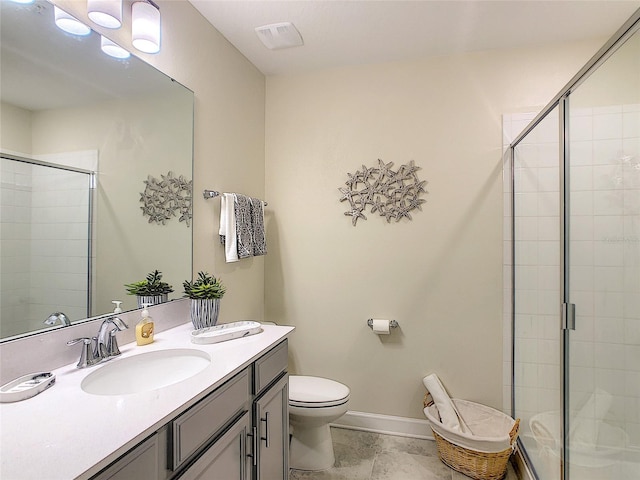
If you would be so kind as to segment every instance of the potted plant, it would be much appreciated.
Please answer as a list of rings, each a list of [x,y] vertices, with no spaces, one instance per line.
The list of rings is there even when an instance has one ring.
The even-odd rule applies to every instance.
[[[166,302],[168,299],[168,294],[174,291],[171,285],[162,281],[162,273],[157,270],[148,274],[145,280],[125,285],[126,290],[129,295],[137,295],[138,308],[142,308],[143,304],[154,305]]]
[[[200,271],[196,280],[183,282],[184,292],[184,296],[191,299],[191,305],[190,310],[191,320],[195,329],[199,329],[216,325],[218,318],[220,306],[220,300],[226,292],[226,288],[222,283],[220,279],[205,272]]]

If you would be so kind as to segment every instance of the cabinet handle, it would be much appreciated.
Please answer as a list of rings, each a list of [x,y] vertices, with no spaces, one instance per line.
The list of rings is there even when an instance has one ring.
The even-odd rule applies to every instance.
[[[265,448],[269,448],[270,443],[269,424],[269,412],[265,412],[265,418],[261,418],[261,422],[265,422],[265,429],[264,427],[265,436],[260,439],[265,441]]]
[[[255,426],[253,427],[252,428],[252,433],[247,433],[247,436],[252,438],[252,453],[248,454],[247,455],[247,456],[252,458],[252,462],[253,466],[257,466],[257,452],[258,446],[257,441],[258,443],[257,427]]]

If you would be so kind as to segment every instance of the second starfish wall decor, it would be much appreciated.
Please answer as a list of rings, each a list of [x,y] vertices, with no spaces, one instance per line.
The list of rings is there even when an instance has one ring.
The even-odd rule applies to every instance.
[[[425,188],[427,181],[420,181],[416,173],[420,168],[415,165],[413,160],[406,164],[400,166],[397,171],[392,170],[393,162],[385,164],[382,160],[378,158],[378,168],[362,165],[362,169],[357,171],[353,174],[347,173],[348,179],[345,183],[347,188],[339,188],[341,195],[340,202],[348,201],[350,208],[344,215],[352,217],[352,226],[356,226],[358,219],[367,219],[364,213],[369,204],[371,213],[377,213],[389,222],[393,219],[398,223],[403,217],[412,220],[410,212],[415,209],[422,210],[421,205],[427,201],[419,197],[423,194],[428,193]]]
[[[173,172],[169,171],[166,175],[162,175],[160,180],[150,175],[144,182],[146,185],[144,192],[140,193],[140,200],[143,204],[141,208],[143,216],[149,216],[149,223],[156,223],[164,225],[173,217],[178,216],[179,222],[184,222],[189,228],[192,216],[192,180],[187,180],[184,176],[175,177]]]

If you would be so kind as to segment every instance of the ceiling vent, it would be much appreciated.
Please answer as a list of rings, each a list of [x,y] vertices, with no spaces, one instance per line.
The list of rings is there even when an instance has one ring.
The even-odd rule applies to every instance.
[[[266,25],[255,28],[256,33],[265,46],[272,50],[281,49],[300,46],[304,43],[300,34],[294,25],[288,22],[279,23]]]

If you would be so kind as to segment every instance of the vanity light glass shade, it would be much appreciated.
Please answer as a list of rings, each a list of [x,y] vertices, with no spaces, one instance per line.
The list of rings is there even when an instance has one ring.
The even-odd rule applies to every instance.
[[[161,19],[159,9],[149,3],[142,1],[133,2],[132,9],[132,43],[135,48],[146,53],[156,53],[160,51]]]
[[[122,24],[122,0],[87,0],[87,16],[95,23],[106,28],[118,29]]]
[[[82,36],[90,34],[92,29],[71,15],[54,5],[54,15],[55,23],[59,28],[68,33],[75,35],[80,35]]]
[[[108,55],[115,58],[120,59],[125,59],[130,57],[130,52],[115,43],[109,39],[101,35],[101,50]]]

